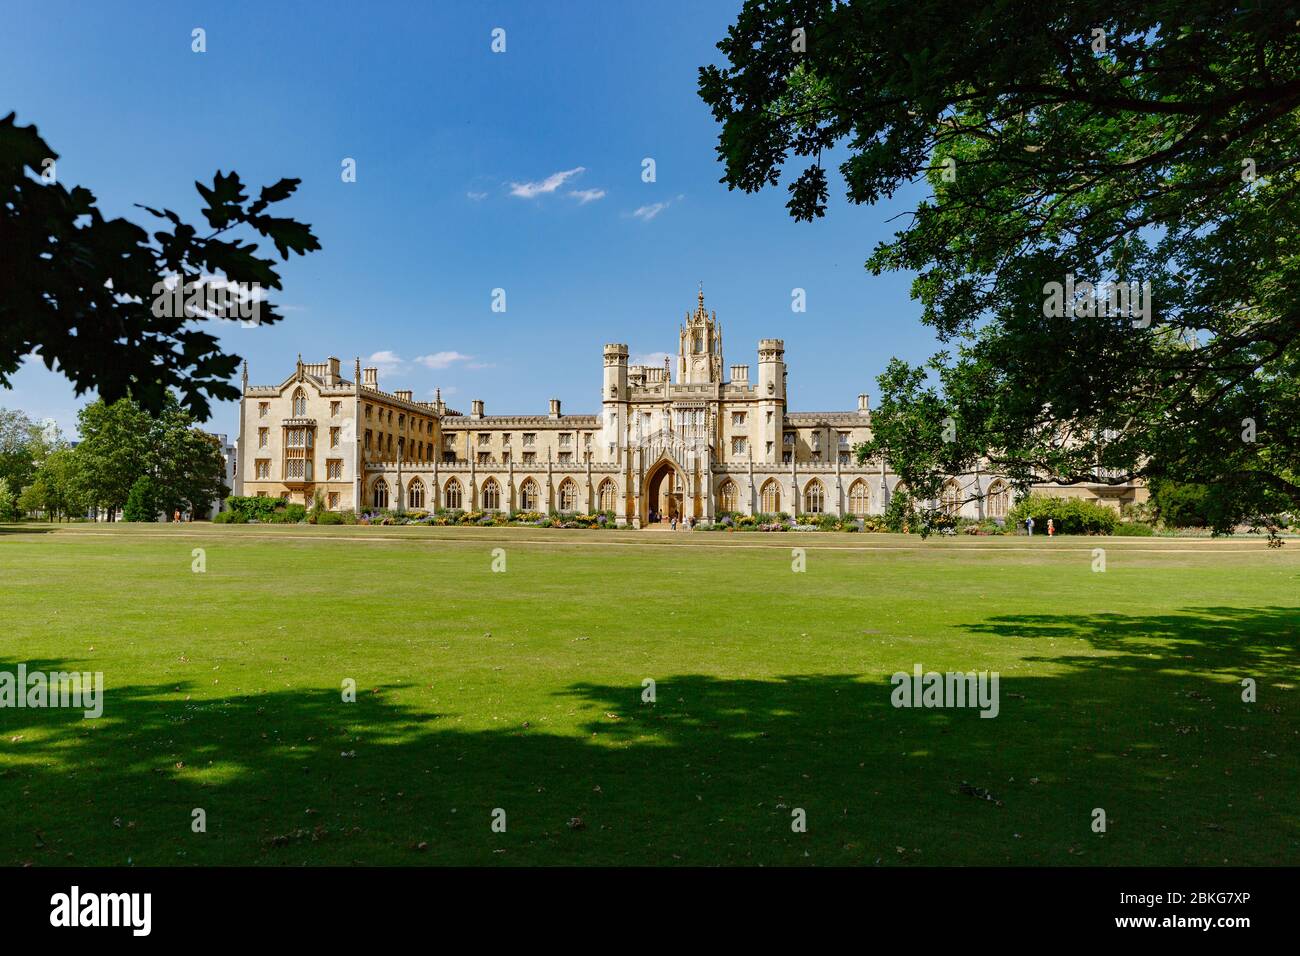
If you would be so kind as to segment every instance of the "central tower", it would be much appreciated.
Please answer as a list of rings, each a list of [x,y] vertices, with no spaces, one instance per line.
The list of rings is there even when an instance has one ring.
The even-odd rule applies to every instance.
[[[709,314],[704,307],[704,298],[701,286],[698,296],[697,308],[693,314],[687,312],[684,325],[680,328],[678,366],[676,384],[709,384],[722,382],[722,352],[721,329],[716,319],[716,312]]]

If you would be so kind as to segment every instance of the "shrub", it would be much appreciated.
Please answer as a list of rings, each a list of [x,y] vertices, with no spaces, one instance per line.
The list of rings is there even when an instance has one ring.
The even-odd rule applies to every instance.
[[[1057,534],[1111,534],[1119,521],[1116,511],[1101,505],[1075,498],[1062,498],[1040,495],[1031,495],[1021,500],[1011,511],[1007,519],[1015,528],[1021,525],[1032,515],[1037,533],[1045,533],[1048,519],[1052,520]]]
[[[318,488],[314,493],[312,503],[307,515],[306,520],[312,524],[319,523],[319,519],[326,511],[324,500],[321,492]]]
[[[915,508],[912,497],[904,490],[891,495],[887,506],[881,518],[885,527],[889,532],[900,533],[912,530],[916,523]]]
[[[241,523],[249,521],[272,522],[277,509],[282,509],[287,503],[284,499],[264,497],[232,496],[225,499],[230,512],[240,515],[242,521],[230,523]]]
[[[1151,525],[1157,523],[1152,502],[1149,500],[1141,503],[1127,503],[1121,506],[1121,519],[1125,521],[1136,522]]]
[[[328,511],[323,511],[315,516],[315,523],[319,525],[341,525],[346,523],[342,514]]]
[[[959,531],[964,534],[981,536],[994,535],[1004,535],[1010,533],[1008,526],[999,523],[993,519],[974,520],[962,519],[959,523]]]
[[[1152,509],[1162,525],[1175,528],[1184,527],[1202,528],[1210,523],[1210,490],[1206,485],[1177,482],[1164,479],[1154,479],[1150,485]]]
[[[1116,524],[1112,533],[1117,536],[1137,536],[1142,537],[1153,536],[1156,531],[1148,525],[1136,522],[1122,521]]]
[[[158,498],[157,485],[152,477],[145,475],[140,477],[131,485],[123,511],[123,520],[130,522],[155,522],[161,507]]]

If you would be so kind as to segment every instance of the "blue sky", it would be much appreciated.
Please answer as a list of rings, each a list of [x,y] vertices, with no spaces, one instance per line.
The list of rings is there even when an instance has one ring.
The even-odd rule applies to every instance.
[[[456,408],[482,397],[489,413],[544,413],[552,396],[574,413],[598,410],[603,342],[628,342],[634,357],[675,350],[678,324],[703,280],[707,303],[723,324],[726,363],[755,363],[758,338],[785,339],[793,410],[852,409],[893,354],[918,361],[934,349],[904,275],[870,277],[862,263],[914,193],[886,206],[852,207],[833,175],[831,210],[816,224],[791,222],[783,186],[755,196],[727,190],[714,149],[718,129],[696,92],[696,68],[719,58],[715,46],[739,8],[739,2],[629,4],[601,2],[222,3],[47,3],[10,6],[0,44],[0,108],[36,125],[58,153],[60,181],[90,187],[107,213],[145,221],[135,202],[171,207],[197,223],[200,204],[192,182],[231,168],[256,187],[290,175],[304,180],[284,212],[311,223],[324,249],[283,266],[285,321],[270,328],[221,327],[227,349],[248,358],[253,383],[274,383],[288,374],[299,351],[308,362],[339,355],[350,373],[353,356],[379,356],[381,386],[429,397],[436,385]],[[0,401],[73,430],[80,400],[62,378],[29,359]],[[217,406],[208,428],[233,434],[237,415],[233,404]],[[791,312],[791,289],[806,289],[807,312]],[[506,289],[507,312],[490,311],[492,289]],[[207,53],[191,52],[191,30],[206,30]],[[356,159],[357,182],[342,182],[341,162]],[[490,49],[494,28],[506,30],[506,53]],[[656,160],[656,182],[641,181],[645,157]]]

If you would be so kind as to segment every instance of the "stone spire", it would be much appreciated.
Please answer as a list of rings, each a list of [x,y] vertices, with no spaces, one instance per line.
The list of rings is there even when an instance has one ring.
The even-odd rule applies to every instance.
[[[697,295],[697,307],[693,314],[688,312],[686,321],[679,332],[678,382],[688,384],[705,384],[722,381],[720,329],[716,321],[716,312],[711,314],[705,309],[702,280]]]

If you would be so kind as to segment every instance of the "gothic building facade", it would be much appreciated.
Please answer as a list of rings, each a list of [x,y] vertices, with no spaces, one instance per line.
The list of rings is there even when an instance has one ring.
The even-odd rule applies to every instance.
[[[277,385],[249,386],[245,367],[237,458],[237,494],[264,495],[310,504],[317,492],[330,510],[394,509],[614,513],[620,525],[640,527],[675,517],[711,521],[721,513],[879,515],[902,485],[884,461],[858,464],[852,448],[870,436],[868,396],[859,394],[854,410],[821,412],[790,411],[783,340],[763,339],[758,343],[757,366],[724,364],[721,324],[705,309],[703,291],[680,327],[675,367],[631,365],[626,344],[605,344],[599,413],[565,415],[554,399],[547,415],[486,415],[483,400],[473,400],[469,414],[449,408],[438,393],[432,402],[417,401],[410,390],[383,391],[376,369],[355,364],[353,377],[344,379],[337,357],[315,365],[299,361],[293,373]],[[977,472],[951,477],[941,504],[964,516],[999,518],[1011,508],[1011,488],[1002,478]],[[1120,504],[1146,494],[1139,487],[1096,485],[1051,488],[1051,492]]]

